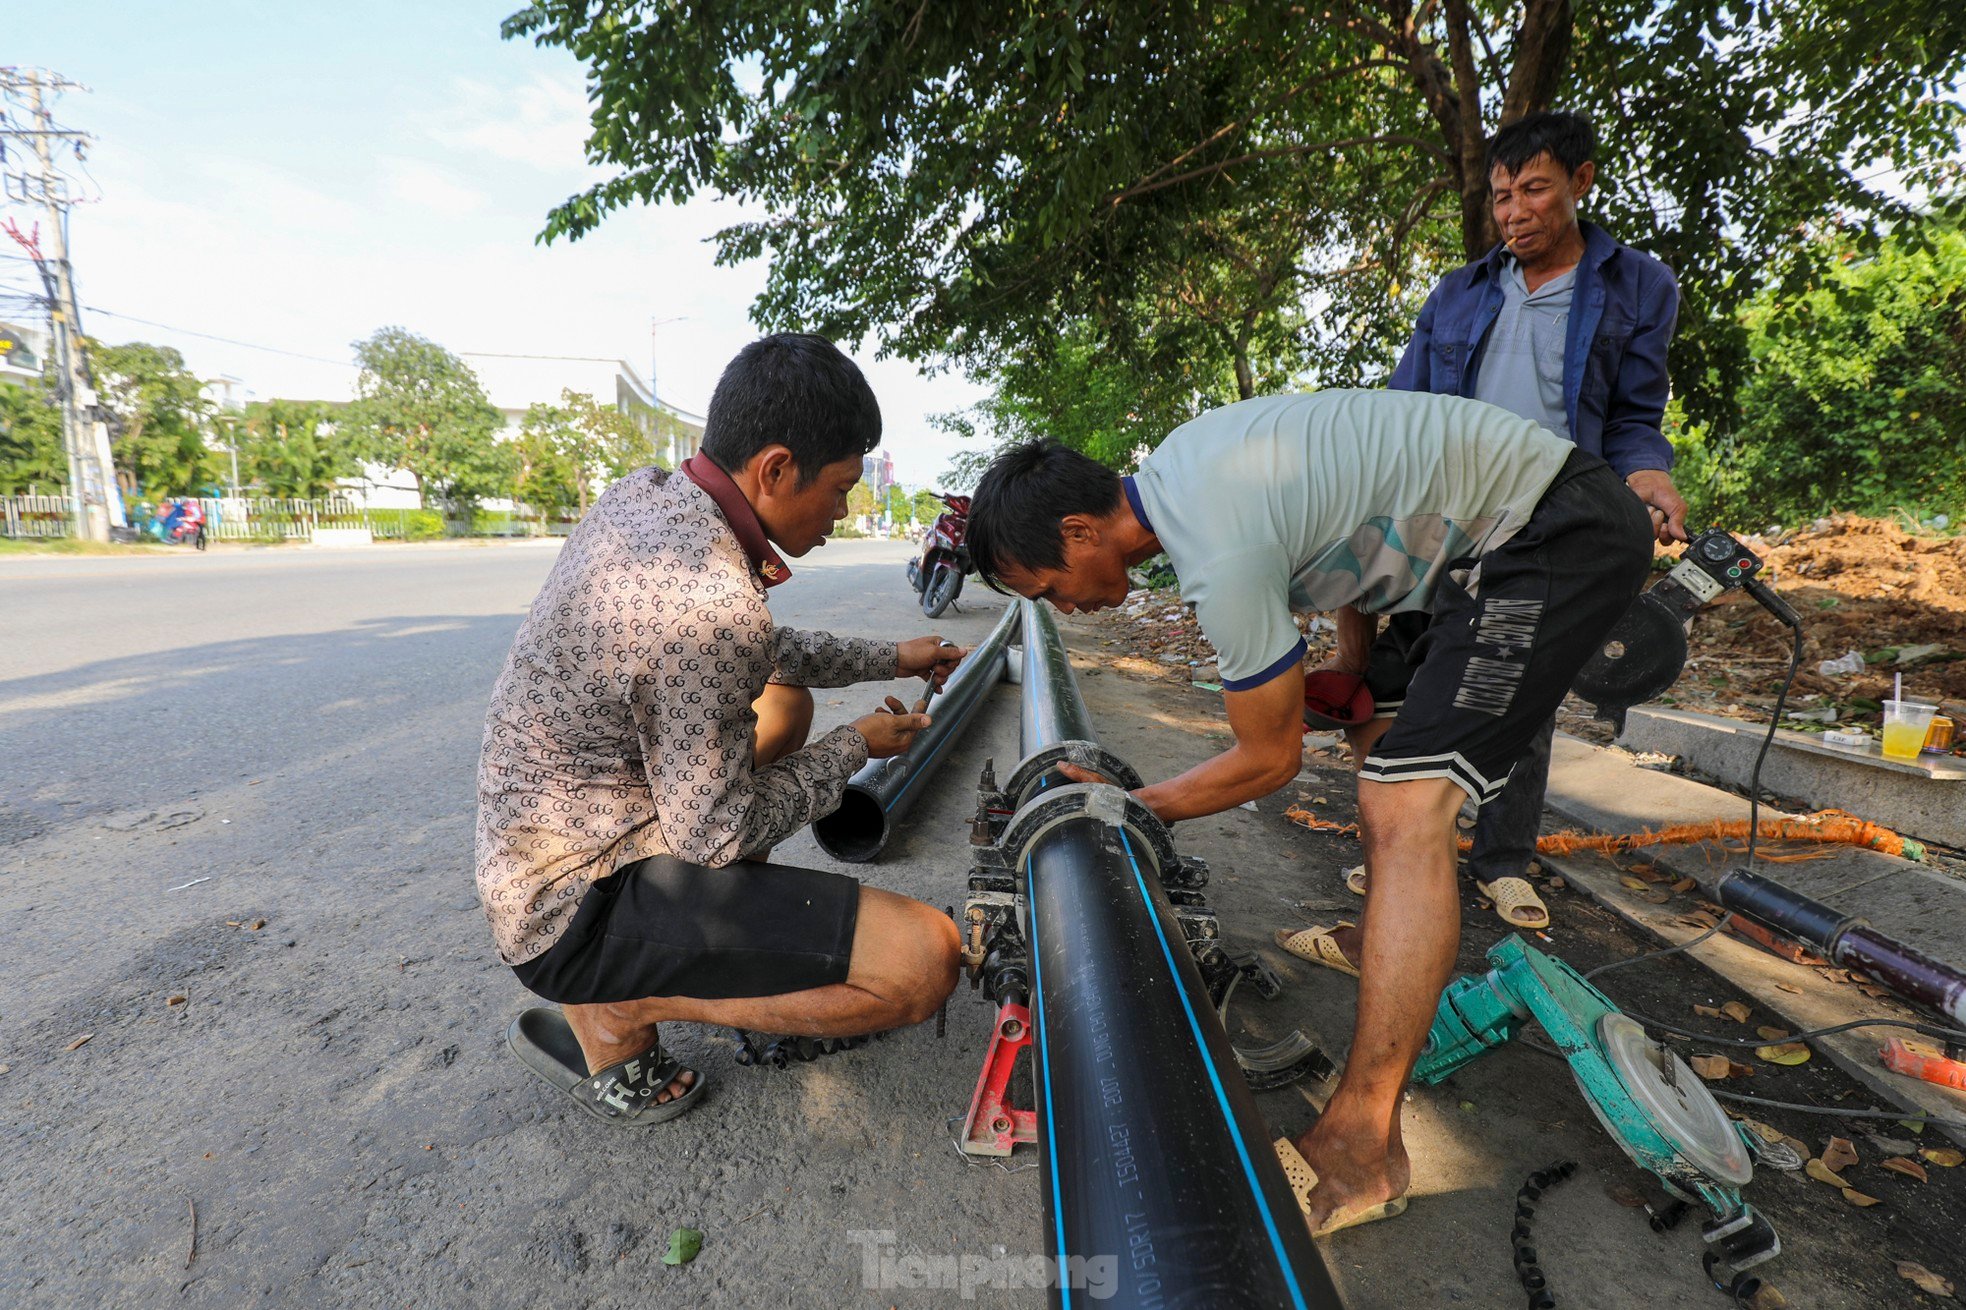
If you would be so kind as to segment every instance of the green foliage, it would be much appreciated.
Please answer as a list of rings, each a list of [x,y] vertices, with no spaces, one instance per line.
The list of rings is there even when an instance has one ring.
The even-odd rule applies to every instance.
[[[226,422],[226,435],[237,444],[241,485],[261,488],[267,496],[311,499],[332,496],[340,480],[359,476],[360,463],[338,421],[340,407],[325,402],[276,400],[249,402],[241,418]]]
[[[925,488],[914,493],[911,499],[912,518],[915,523],[925,526],[932,524],[945,507],[933,490]]]
[[[441,539],[446,535],[446,525],[441,511],[428,509],[401,511],[402,533],[405,540],[418,541]]]
[[[1599,215],[1618,236],[1669,260],[1687,292],[1674,361],[1679,389],[1696,420],[1724,423],[1747,356],[1738,312],[1798,242],[1802,223],[1840,215],[1859,239],[1905,214],[1869,177],[1882,158],[1927,186],[1956,177],[1966,10],[1954,0],[1753,5],[1740,0],[1608,0],[1602,4],[1335,0],[1329,7],[1160,3],[1040,6],[989,0],[873,0],[817,8],[787,0],[708,0],[681,7],[627,0],[532,0],[503,30],[569,51],[590,70],[590,157],[614,175],[552,211],[541,238],[579,237],[620,207],[717,191],[769,215],[718,234],[724,262],[769,255],[770,277],[753,314],[763,324],[863,338],[918,361],[940,355],[1007,388],[1006,406],[1023,412],[1092,371],[1139,392],[1147,443],[1206,405],[1309,381],[1325,385],[1372,380],[1391,362],[1432,279],[1493,241],[1481,156],[1493,128],[1558,103],[1592,112],[1601,126]],[[1127,450],[1126,410],[1087,401],[1078,426],[1085,449]],[[981,418],[992,433],[1024,422],[1016,412]]]
[[[855,483],[848,493],[847,499],[849,516],[853,519],[874,515],[878,509],[873,491],[864,480]]]
[[[1673,437],[1681,460],[1677,477],[1700,515],[1746,526],[1795,521],[1838,510],[1879,516],[1898,506],[1959,516],[1966,511],[1966,256],[1966,233],[1956,226],[1933,224],[1889,239],[1873,253],[1860,255],[1846,238],[1827,238],[1806,253],[1800,293],[1771,289],[1756,298],[1743,319],[1753,370],[1740,395],[1740,416],[1725,433],[1683,423]]]
[[[50,380],[45,377],[18,385],[0,381],[0,494],[19,494],[38,486],[44,494],[68,483],[68,471],[61,430],[61,421]]]
[[[487,398],[474,373],[457,356],[432,341],[398,327],[386,327],[354,345],[359,368],[355,400],[344,409],[342,421],[350,448],[362,459],[410,473],[426,503],[432,498],[462,511],[481,498],[504,494],[512,486],[512,452],[494,438],[503,418]]]
[[[911,504],[907,493],[897,484],[893,484],[888,487],[884,506],[884,513],[892,525],[899,526],[907,522],[911,514]]]
[[[201,493],[221,481],[222,457],[205,443],[216,408],[203,394],[203,383],[189,371],[179,350],[140,342],[108,347],[90,340],[86,351],[110,433],[112,456],[118,472],[145,497],[178,496]]]
[[[515,462],[514,495],[522,502],[550,512],[573,510],[582,516],[602,482],[617,479],[636,469],[662,463],[655,454],[655,438],[614,406],[602,404],[588,394],[563,389],[559,405],[533,404],[527,413],[511,452]]]

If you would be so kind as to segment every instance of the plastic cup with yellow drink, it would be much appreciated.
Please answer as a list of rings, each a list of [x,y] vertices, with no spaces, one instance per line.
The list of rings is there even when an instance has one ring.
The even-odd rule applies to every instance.
[[[1881,751],[1885,758],[1902,761],[1912,761],[1918,758],[1937,708],[1934,704],[1900,700],[1888,700],[1883,703],[1883,727]]]

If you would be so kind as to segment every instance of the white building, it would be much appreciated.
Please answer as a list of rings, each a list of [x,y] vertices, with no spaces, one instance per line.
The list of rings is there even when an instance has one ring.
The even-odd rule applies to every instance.
[[[636,370],[622,359],[463,351],[457,353],[477,377],[491,403],[504,415],[507,440],[519,433],[527,413],[533,404],[560,405],[564,391],[588,395],[598,402],[614,406],[641,429],[657,437],[657,452],[672,468],[696,452],[701,443],[703,419],[659,400]],[[420,502],[414,481],[406,472],[369,466],[360,482],[349,484],[349,496],[366,507],[382,509],[419,508]],[[485,501],[486,509],[510,509],[507,500]]]
[[[473,370],[493,404],[506,416],[508,432],[517,432],[529,407],[535,403],[560,404],[562,390],[585,394],[602,403],[611,404],[648,434],[661,436],[657,451],[673,468],[700,448],[703,419],[659,400],[637,371],[624,360],[613,358],[530,355],[463,351],[458,354]],[[659,414],[670,421],[659,422]]]

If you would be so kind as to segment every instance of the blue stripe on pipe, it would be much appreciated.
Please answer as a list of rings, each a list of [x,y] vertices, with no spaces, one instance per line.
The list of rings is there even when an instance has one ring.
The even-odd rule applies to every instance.
[[[1278,1227],[1256,1175],[1249,1151],[1225,1094],[1224,1088],[1185,988],[1180,985],[1178,971],[1157,911],[1151,900],[1128,834],[1123,827],[1118,829],[1138,886],[1175,985],[1175,990],[1206,1068],[1220,1108],[1231,1133],[1248,1184],[1261,1212],[1272,1247],[1286,1278],[1295,1306],[1300,1310],[1308,1310],[1288,1255],[1283,1248]]]
[[[1057,1243],[1057,1276],[1062,1305],[1069,1310],[1072,1300],[1064,1230],[1062,1197],[1055,1140],[1050,1124],[1054,1106],[1049,1065],[1049,1044],[1045,1031],[1041,955],[1038,936],[1036,895],[1031,892],[1031,857],[1026,855],[1026,900],[1034,978],[1035,1021],[1045,1094],[1043,1131],[1049,1160]]]

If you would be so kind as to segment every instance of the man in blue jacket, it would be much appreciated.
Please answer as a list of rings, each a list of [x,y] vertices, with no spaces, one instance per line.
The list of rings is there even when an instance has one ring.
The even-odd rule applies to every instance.
[[[1493,212],[1502,241],[1482,258],[1443,277],[1431,293],[1389,385],[1396,389],[1469,397],[1502,407],[1603,458],[1648,508],[1658,542],[1683,541],[1686,506],[1669,476],[1674,453],[1660,429],[1669,391],[1666,359],[1680,300],[1675,278],[1663,264],[1578,218],[1577,207],[1594,184],[1594,132],[1588,119],[1573,113],[1535,113],[1498,131],[1488,150]],[[1480,810],[1469,869],[1512,926],[1540,927],[1548,915],[1523,877],[1532,858],[1544,801],[1554,723],[1552,718],[1516,765],[1502,794]],[[1397,708],[1405,654],[1424,626],[1400,615],[1379,638],[1367,681],[1382,712]],[[1355,960],[1352,932],[1340,931],[1337,943]]]

